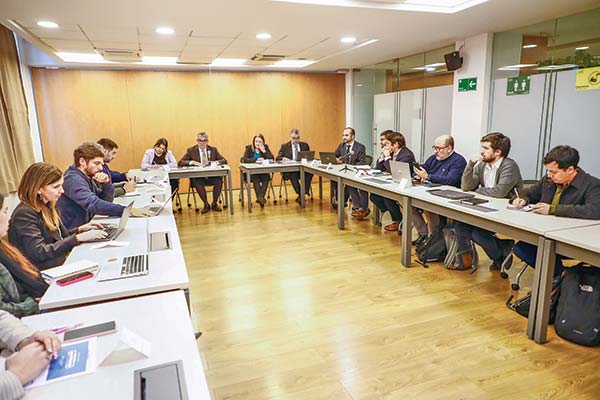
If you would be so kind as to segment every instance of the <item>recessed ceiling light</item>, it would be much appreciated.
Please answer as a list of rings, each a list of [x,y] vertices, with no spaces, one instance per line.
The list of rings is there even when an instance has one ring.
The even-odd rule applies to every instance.
[[[84,53],[62,52],[56,52],[55,54],[59,57],[66,62],[89,63],[110,63],[110,61],[105,60],[100,54],[96,53]]]
[[[256,38],[262,40],[267,40],[272,38],[271,34],[264,32],[262,33],[258,33],[256,36]]]
[[[291,59],[287,60],[285,59],[277,62],[271,65],[270,66],[270,67],[291,68],[302,68],[306,66],[310,65],[314,63],[314,61],[310,60],[297,60]]]
[[[589,46],[581,46],[583,47],[578,47],[574,49],[576,50],[585,50],[589,49]]]
[[[342,43],[352,43],[356,42],[357,39],[355,37],[349,36],[345,36],[347,37],[342,37],[341,40]]]
[[[244,66],[246,59],[223,58],[215,58],[210,65],[213,66],[231,67],[235,67]]]
[[[175,33],[175,31],[173,28],[167,27],[158,27],[155,31],[156,33],[164,35],[171,35]]]
[[[152,56],[143,56],[142,59],[141,63],[143,64],[160,65],[176,65],[177,63],[177,57]]]
[[[38,21],[37,24],[38,26],[46,28],[58,28],[59,26],[57,23],[49,21]]]
[[[536,48],[537,46],[537,44],[529,44],[527,45],[523,45],[522,47],[523,49]]]

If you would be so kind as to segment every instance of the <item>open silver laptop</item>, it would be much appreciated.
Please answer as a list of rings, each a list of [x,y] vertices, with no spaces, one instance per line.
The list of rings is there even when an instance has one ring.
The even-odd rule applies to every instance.
[[[392,181],[395,183],[400,183],[404,178],[406,181],[406,187],[412,186],[412,177],[410,171],[410,166],[408,163],[397,161],[392,160],[390,163],[390,170],[392,177]]]
[[[307,161],[311,161],[314,160],[315,151],[299,151],[297,156],[297,160],[299,161],[303,159],[307,159]]]
[[[141,254],[139,255],[126,256],[115,261],[108,261],[101,264],[101,268],[98,274],[97,281],[101,282],[146,275],[149,273],[148,258],[148,254]]]
[[[176,194],[178,190],[179,189],[175,189],[171,194],[167,200],[161,205],[155,205],[149,206],[146,208],[151,214],[151,216],[155,216],[159,215],[162,210],[166,207]]]
[[[321,152],[319,153],[320,157],[320,160],[322,164],[330,164],[328,163],[334,164],[338,164],[338,162],[334,152]]]
[[[124,210],[117,226],[113,224],[101,224],[104,230],[107,234],[106,238],[101,238],[94,240],[92,240],[93,242],[108,241],[116,239],[125,229],[134,203],[132,201]]]

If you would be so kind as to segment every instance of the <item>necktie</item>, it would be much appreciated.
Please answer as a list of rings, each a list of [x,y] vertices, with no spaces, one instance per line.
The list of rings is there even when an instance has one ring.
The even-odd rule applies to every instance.
[[[297,160],[299,151],[299,146],[298,144],[294,144],[294,149],[293,160]]]
[[[346,145],[346,154],[350,154],[351,145]]]
[[[202,153],[203,158],[202,165],[207,165],[208,163],[208,159],[206,149],[204,149],[203,148]]]

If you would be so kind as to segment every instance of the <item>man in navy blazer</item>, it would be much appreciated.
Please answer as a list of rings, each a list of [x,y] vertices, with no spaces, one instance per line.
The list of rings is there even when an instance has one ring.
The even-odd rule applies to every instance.
[[[339,163],[345,163],[351,165],[366,165],[366,149],[364,145],[355,140],[355,130],[351,127],[346,127],[342,134],[342,142],[335,151],[335,157]],[[346,186],[344,196],[344,205],[347,201],[348,197],[352,197],[353,209],[352,216],[362,219],[369,215],[370,211],[368,207],[368,192],[363,191],[352,187]],[[333,181],[332,186],[334,192],[337,193],[337,184]]]
[[[276,159],[277,161],[288,160],[298,161],[298,153],[301,151],[309,151],[310,149],[309,145],[305,142],[300,141],[300,134],[299,130],[294,128],[290,132],[290,141],[282,144]],[[295,191],[298,196],[296,202],[300,203],[300,198],[301,186],[299,181],[300,177],[300,172],[284,172],[282,175],[284,180],[290,180]],[[313,175],[306,172],[305,177],[306,180],[305,193],[308,196]]]

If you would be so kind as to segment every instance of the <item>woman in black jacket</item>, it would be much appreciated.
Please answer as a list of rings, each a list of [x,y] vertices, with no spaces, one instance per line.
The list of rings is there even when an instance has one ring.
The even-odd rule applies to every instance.
[[[28,315],[38,312],[38,304],[39,298],[43,296],[48,286],[41,276],[39,270],[28,261],[18,249],[8,243],[5,238],[8,228],[8,223],[9,219],[8,210],[4,203],[4,196],[0,193],[0,309],[9,312],[19,318]]]
[[[77,227],[70,231],[65,227],[55,207],[56,202],[63,192],[62,185],[63,181],[62,172],[51,164],[40,162],[31,165],[23,175],[18,188],[20,203],[13,212],[11,219],[9,231],[9,241],[23,253],[25,257],[42,270],[62,265],[71,249],[82,242],[91,241],[105,236],[105,232],[95,228],[102,228],[98,224],[90,223]]]
[[[242,158],[242,163],[262,163],[266,160],[273,160],[274,156],[269,149],[268,145],[266,145],[264,136],[259,133],[253,137],[252,144],[246,146],[244,154]],[[263,174],[252,174],[251,178],[257,198],[257,201],[260,205],[262,209],[266,203],[265,195],[266,195],[271,178],[270,174],[267,173]]]

